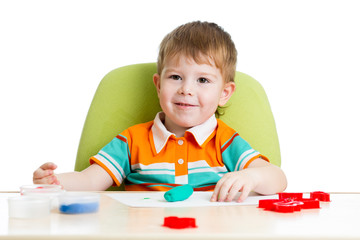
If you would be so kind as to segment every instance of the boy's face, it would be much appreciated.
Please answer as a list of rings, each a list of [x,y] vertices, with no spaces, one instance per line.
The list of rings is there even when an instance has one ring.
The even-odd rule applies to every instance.
[[[214,114],[218,106],[223,106],[231,96],[236,87],[233,82],[225,84],[220,70],[213,64],[198,64],[191,58],[181,55],[177,58],[172,58],[166,62],[161,75],[155,74],[153,79],[156,86],[161,107],[165,114],[165,125],[169,131],[180,128],[187,129],[200,124],[204,122]]]

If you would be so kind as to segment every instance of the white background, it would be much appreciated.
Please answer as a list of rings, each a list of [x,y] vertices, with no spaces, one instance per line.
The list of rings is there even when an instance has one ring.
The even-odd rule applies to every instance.
[[[248,1],[208,0],[185,0],[177,1],[161,0],[94,1],[88,0],[34,1],[0,0],[0,102],[1,106],[0,127],[0,191],[17,190],[22,184],[32,184],[32,172],[44,162],[52,161],[58,164],[58,172],[72,171],[83,124],[94,93],[102,77],[111,70],[124,65],[156,61],[158,46],[164,36],[180,24],[195,20],[215,21],[231,34],[239,52],[237,69],[252,76],[262,84],[268,95],[276,121],[282,154],[282,166],[288,177],[288,191],[360,191],[359,157],[360,139],[359,88],[360,74],[360,2],[343,0],[334,1],[326,0],[297,1],[285,0]]]

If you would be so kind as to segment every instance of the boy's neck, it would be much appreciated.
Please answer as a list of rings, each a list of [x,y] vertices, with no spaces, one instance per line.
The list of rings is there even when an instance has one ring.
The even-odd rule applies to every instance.
[[[192,127],[183,127],[176,124],[168,118],[166,116],[165,119],[164,118],[163,123],[166,128],[169,132],[174,133],[179,139],[179,137],[183,137],[186,131],[187,130],[191,128]]]

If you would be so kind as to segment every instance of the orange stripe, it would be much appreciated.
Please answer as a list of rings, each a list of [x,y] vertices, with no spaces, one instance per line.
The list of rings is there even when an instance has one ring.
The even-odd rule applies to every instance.
[[[268,158],[260,154],[259,154],[255,156],[248,161],[245,165],[243,169],[246,169],[251,163],[252,162],[256,159],[260,158],[261,159],[266,160],[264,161],[270,162]]]
[[[251,163],[252,162],[256,159],[257,159],[262,155],[259,154],[255,156],[248,161],[245,165],[243,169],[246,169]]]
[[[270,161],[266,156],[262,155],[260,155],[260,158],[268,162],[270,162]]]
[[[91,157],[90,160],[90,164],[91,164],[95,163],[99,165],[111,176],[114,181],[116,185],[116,186],[120,186],[121,184],[112,172],[99,160],[94,157]]]

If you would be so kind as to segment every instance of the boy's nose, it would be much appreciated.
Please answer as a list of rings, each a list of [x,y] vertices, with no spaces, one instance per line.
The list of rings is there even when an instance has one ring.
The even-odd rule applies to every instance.
[[[179,94],[184,95],[188,95],[192,96],[193,94],[193,89],[191,85],[192,84],[184,83],[180,86],[180,87],[178,91]]]
[[[187,88],[180,88],[179,90],[179,94],[184,95],[188,95],[192,96],[193,95],[193,91],[191,89]]]

